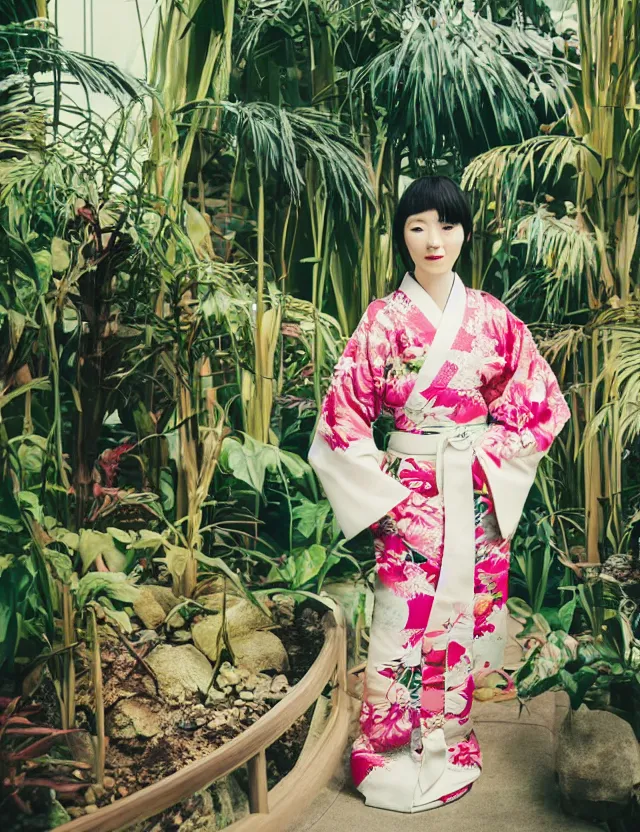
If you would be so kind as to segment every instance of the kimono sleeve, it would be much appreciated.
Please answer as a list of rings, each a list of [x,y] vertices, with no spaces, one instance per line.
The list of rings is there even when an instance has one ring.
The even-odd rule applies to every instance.
[[[538,465],[569,418],[570,412],[551,368],[539,352],[531,333],[523,322],[506,309],[505,327],[499,330],[497,352],[504,362],[502,370],[494,377],[482,392],[488,406],[491,423],[487,431],[474,443],[475,455],[484,472],[492,494],[497,521],[503,538],[511,538],[515,532],[528,494],[535,478]]]
[[[351,338],[335,368],[330,386],[323,401],[319,420],[307,459],[320,480],[341,529],[348,540],[378,520],[410,494],[411,490],[381,470],[383,453],[374,442],[372,425],[381,412],[385,365],[390,347],[384,328],[377,323],[376,316],[383,302],[375,300],[368,308]]]

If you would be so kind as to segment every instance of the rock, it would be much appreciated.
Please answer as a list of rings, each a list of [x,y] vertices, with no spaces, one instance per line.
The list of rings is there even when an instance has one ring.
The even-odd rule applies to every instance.
[[[163,624],[166,616],[166,612],[151,592],[149,587],[142,587],[137,598],[133,603],[133,608],[135,613],[142,621],[147,629],[153,630]]]
[[[275,608],[275,613],[279,623],[283,626],[291,626],[294,622],[296,601],[291,595],[281,594],[277,594],[271,597]]]
[[[94,804],[90,804],[85,807],[85,814],[92,814],[98,811],[98,807]]]
[[[252,673],[249,673],[247,668],[243,668],[241,669],[247,671],[247,677],[242,680],[241,685],[242,690],[249,691],[254,691],[258,685],[259,679],[257,675]]]
[[[234,649],[234,640],[273,625],[272,618],[253,604],[243,599],[238,599],[238,601],[232,608],[227,610],[227,630],[232,649]],[[217,661],[219,650],[223,645],[222,639],[218,640],[222,625],[222,615],[209,615],[192,625],[191,632],[195,645],[213,662]]]
[[[108,713],[106,721],[107,733],[113,739],[131,739],[137,736],[148,738],[155,736],[161,731],[161,719],[159,714],[154,711],[150,701],[138,697],[119,700]]]
[[[217,796],[219,806],[218,819],[218,828],[221,829],[245,816],[249,811],[248,798],[244,790],[239,784],[235,772],[217,780],[209,789]]]
[[[175,631],[178,631],[182,629],[188,629],[188,623],[179,612],[181,611],[173,611],[173,610],[168,613],[164,623],[165,623],[165,628],[168,633],[172,634],[172,637],[175,637]]]
[[[256,687],[252,689],[255,699],[262,700],[271,695],[271,686],[273,681],[271,677],[266,674],[258,673],[253,676],[256,680]],[[274,677],[277,678],[287,678],[283,676],[281,677]]]
[[[229,636],[231,638],[244,635],[264,628],[273,626],[273,622],[272,618],[255,605],[246,600],[240,600],[240,602],[234,606],[228,611],[227,618],[227,624]]]
[[[559,787],[563,798],[563,804],[570,813],[584,817],[599,817],[605,808],[601,804],[628,804],[635,793],[640,793],[640,749],[633,730],[626,721],[614,714],[603,710],[590,710],[583,704],[577,711],[569,711],[559,730],[557,741],[556,766]]]
[[[191,633],[195,646],[213,662],[217,660],[219,652],[223,645],[223,640],[221,634],[222,620],[222,616],[216,615],[210,615],[193,624],[191,628]]]
[[[97,800],[97,796],[94,792],[94,786],[90,786],[85,790],[84,797],[85,802],[87,805],[91,804],[95,804]]]
[[[240,691],[239,696],[240,700],[249,701],[253,700],[254,696],[253,692],[249,691]]]
[[[218,612],[222,612],[225,594],[222,592],[218,592],[213,594],[201,596],[197,598],[197,602],[201,604],[208,609]],[[234,595],[227,594],[226,599],[226,608],[227,612],[233,607],[240,603],[242,599]]]
[[[94,764],[94,746],[89,732],[85,730],[81,730],[76,733],[70,734],[65,738],[72,753],[72,758],[79,761]]]
[[[220,671],[216,681],[219,687],[223,688],[227,686],[235,686],[241,683],[241,674],[228,662],[223,662],[220,667]]]
[[[282,692],[288,690],[289,684],[287,677],[283,674],[279,674],[272,679],[270,686],[270,691],[276,693]]]
[[[192,645],[186,644],[177,646],[167,645],[161,645],[155,648],[147,657],[147,661],[157,677],[161,693],[168,698],[183,701],[187,697],[198,692],[206,693],[213,679],[213,669],[205,655]]]
[[[136,645],[140,645],[146,643],[158,641],[160,637],[155,629],[139,629],[136,634]]]
[[[207,594],[216,594],[226,592],[228,596],[243,596],[242,592],[227,578],[221,575],[218,575],[207,581]],[[200,602],[205,595],[199,595],[194,599]]]
[[[210,707],[214,707],[222,702],[226,700],[226,694],[221,691],[211,688],[207,694],[206,705]]]
[[[183,601],[183,599],[177,597],[169,587],[154,585],[147,585],[142,588],[149,592],[163,609],[165,614]]]
[[[255,673],[266,670],[274,670],[280,672],[288,668],[288,658],[286,650],[280,639],[271,632],[257,631],[241,638],[233,639],[231,645],[233,649],[236,664],[247,668]]]
[[[105,776],[103,779],[103,785],[105,789],[109,791],[115,789],[116,782],[114,778],[110,776]]]
[[[173,629],[170,636],[172,643],[181,644],[188,643],[192,641],[192,636],[190,631],[186,629]]]

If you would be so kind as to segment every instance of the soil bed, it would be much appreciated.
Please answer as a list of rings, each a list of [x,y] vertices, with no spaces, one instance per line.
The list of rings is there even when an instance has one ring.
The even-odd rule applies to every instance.
[[[324,631],[321,623],[322,613],[310,607],[279,609],[274,605],[275,626],[271,629],[285,645],[290,667],[279,674],[275,670],[256,673],[223,662],[209,694],[198,692],[182,701],[171,700],[158,694],[154,674],[145,669],[145,663],[133,657],[130,647],[143,659],[159,643],[167,643],[160,636],[151,644],[143,644],[150,631],[140,630],[130,638],[129,647],[107,627],[100,628],[104,703],[108,735],[104,787],[92,785],[82,795],[57,797],[71,819],[93,813],[104,806],[165,778],[191,763],[204,757],[248,728],[273,707],[307,672],[317,657],[324,642]],[[182,803],[130,829],[136,832],[190,832],[221,829],[248,811],[246,766]],[[266,752],[269,788],[283,778],[294,766],[307,734],[312,712],[311,708]],[[81,761],[89,746],[93,718],[90,674],[79,671],[77,698],[78,725],[88,730],[74,741],[73,757]],[[42,824],[45,818],[17,816],[12,818],[5,832],[34,832],[52,827]],[[239,683],[221,688],[221,675],[226,673],[225,680]],[[76,770],[73,775],[88,782],[87,774]]]

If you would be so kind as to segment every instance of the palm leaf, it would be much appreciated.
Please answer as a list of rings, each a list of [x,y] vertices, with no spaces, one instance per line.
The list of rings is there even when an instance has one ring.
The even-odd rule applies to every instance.
[[[467,9],[453,9],[446,3],[431,6],[432,17],[412,4],[400,22],[400,40],[385,49],[352,75],[353,89],[368,87],[374,104],[385,114],[391,134],[399,139],[405,137],[410,151],[422,157],[433,158],[441,155],[451,143],[462,153],[479,141],[489,147],[497,141],[523,140],[537,130],[538,117],[534,108],[534,98],[542,98],[549,115],[557,115],[566,104],[569,95],[565,78],[565,60],[554,55],[552,41],[525,27],[499,25]]]
[[[542,273],[537,277],[536,286],[538,292],[542,286],[545,293],[544,307],[547,320],[554,320],[559,316],[581,308],[588,301],[582,298],[585,274],[594,273],[598,267],[599,261],[595,238],[571,216],[557,217],[544,206],[539,206],[536,212],[525,215],[516,224],[513,245],[525,245],[525,266],[527,270],[540,269]],[[502,299],[508,304],[514,302],[527,286],[531,279],[530,274],[526,274],[513,284]]]
[[[223,101],[218,104],[204,101],[190,103],[178,112],[186,118],[191,112],[204,107],[218,107],[225,113],[220,131],[225,136],[235,135],[238,146],[243,148],[244,156],[257,166],[263,181],[275,176],[284,181],[293,201],[299,204],[306,184],[301,168],[306,160],[313,160],[321,172],[324,186],[328,192],[340,199],[346,210],[350,206],[359,210],[363,196],[373,201],[374,197],[361,153],[355,141],[347,135],[345,125],[334,115],[309,108],[289,109],[262,102],[247,103]]]

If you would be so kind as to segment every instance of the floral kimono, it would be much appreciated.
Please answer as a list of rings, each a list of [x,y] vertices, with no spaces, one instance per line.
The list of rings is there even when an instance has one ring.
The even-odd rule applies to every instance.
[[[350,753],[353,780],[370,806],[412,813],[442,805],[464,795],[481,773],[481,755],[470,717],[475,670],[501,667],[505,641],[509,547],[540,460],[571,415],[551,369],[541,356],[527,327],[491,294],[465,288],[457,274],[444,313],[409,272],[396,292],[370,304],[338,363],[325,400],[309,456],[347,540],[370,526],[375,538],[376,590],[360,722],[361,732]],[[371,425],[382,412],[393,415],[396,426],[385,453],[375,447]]]

